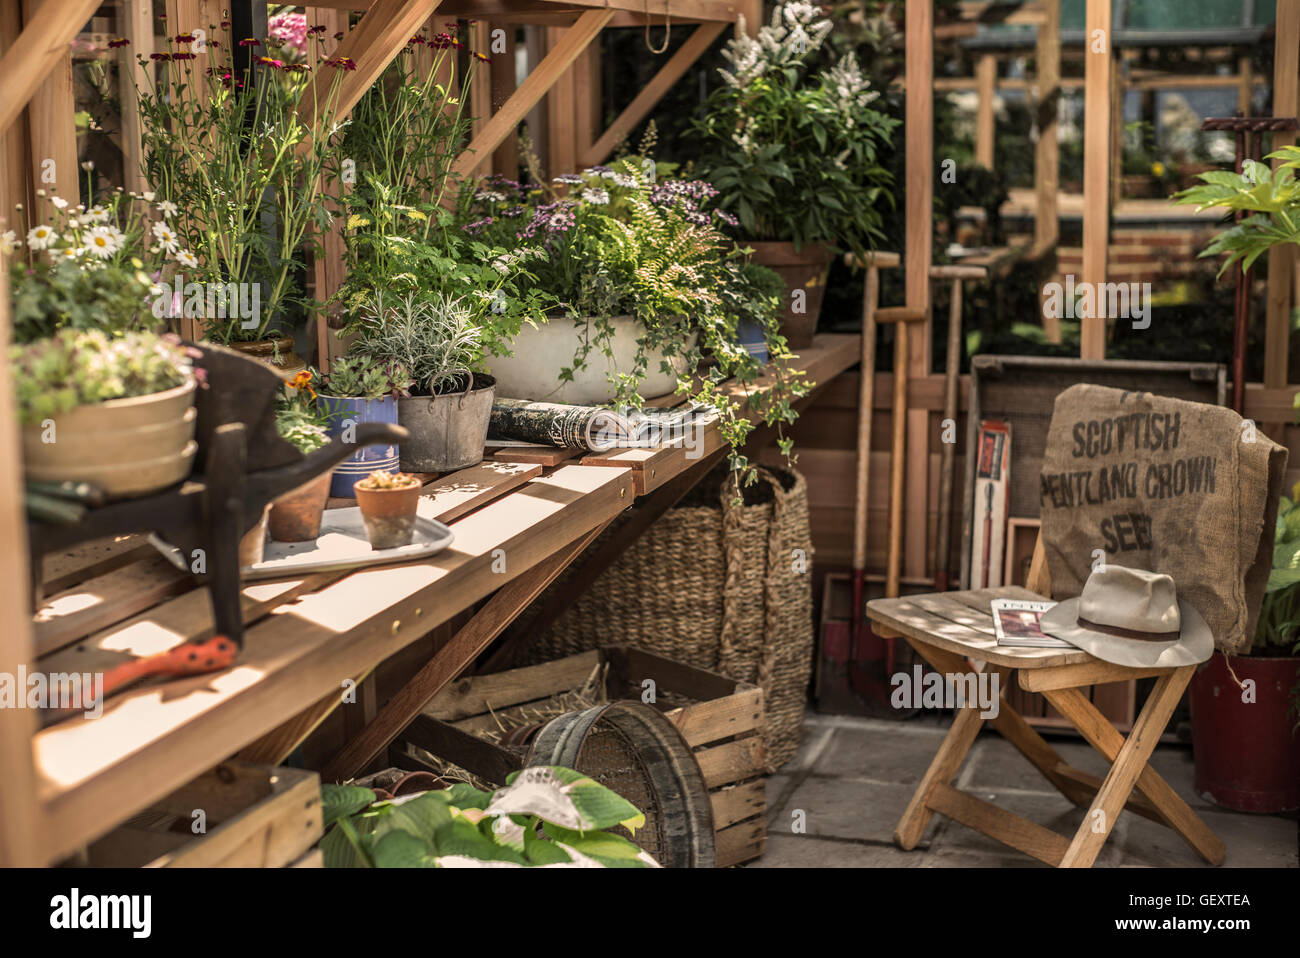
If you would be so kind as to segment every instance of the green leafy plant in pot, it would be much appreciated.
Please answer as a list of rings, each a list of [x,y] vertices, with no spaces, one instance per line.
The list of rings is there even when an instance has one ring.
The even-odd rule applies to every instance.
[[[1280,498],[1274,540],[1273,562],[1250,653],[1229,657],[1218,651],[1198,670],[1191,684],[1196,791],[1211,797],[1218,804],[1241,811],[1276,813],[1300,808],[1300,482],[1289,497]]]
[[[1273,563],[1250,654],[1228,658],[1218,651],[1197,673],[1191,685],[1197,790],[1225,806],[1243,811],[1274,812],[1300,808],[1300,489],[1299,485],[1280,500],[1274,538]],[[1294,177],[1300,165],[1300,148],[1288,145],[1267,157],[1283,161],[1277,170],[1253,160],[1244,161],[1242,172],[1210,171],[1198,175],[1202,183],[1174,195],[1174,203],[1250,214],[1214,236],[1201,256],[1227,254],[1219,274],[1239,262],[1247,272],[1259,257],[1280,244],[1300,244],[1300,184]]]
[[[418,477],[409,474],[376,471],[354,485],[355,494],[370,544],[374,550],[397,548],[410,544],[413,538],[420,494],[422,485]]]
[[[394,361],[381,361],[369,356],[359,354],[337,358],[330,364],[328,373],[321,378],[316,400],[329,421],[330,435],[342,435],[346,440],[358,423],[373,422],[398,423],[398,399],[409,395],[412,378],[404,364]],[[391,444],[362,448],[335,468],[331,485],[331,496],[352,498],[354,483],[369,473],[382,470],[394,471],[399,468],[399,446]]]
[[[891,177],[878,158],[889,146],[897,122],[872,106],[878,97],[851,52],[830,68],[821,68],[818,56],[834,25],[816,6],[801,2],[777,4],[770,20],[755,39],[743,34],[729,41],[723,53],[731,68],[720,70],[724,83],[709,96],[704,117],[696,124],[703,154],[700,173],[722,192],[721,207],[737,216],[756,260],[781,274],[788,288],[782,329],[792,349],[809,346],[816,328],[833,246],[845,247],[862,257],[881,236],[880,203],[892,202]]]
[[[268,507],[266,527],[273,541],[298,542],[315,540],[319,535],[330,490],[331,473],[326,471],[277,499]],[[279,434],[305,456],[329,444],[330,438],[326,428],[328,421],[316,404],[309,371],[302,371],[283,387],[276,411],[276,426]]]
[[[169,41],[167,49],[153,54],[157,70],[142,71],[149,79],[136,92],[141,120],[146,176],[170,213],[167,236],[159,236],[159,245],[174,261],[177,272],[171,279],[172,318],[195,319],[204,337],[248,354],[290,375],[303,364],[293,353],[293,315],[309,305],[298,284],[310,228],[327,223],[321,187],[327,162],[336,148],[334,110],[342,77],[356,66],[349,58],[327,56],[322,36],[312,33],[310,62],[289,62],[263,53],[273,41],[231,37],[228,30],[204,24],[176,24],[179,29],[207,28],[205,39],[183,33]],[[235,45],[249,53],[249,67],[236,65]],[[202,44],[206,55],[198,60],[193,48]]]
[[[140,331],[113,336],[98,330],[63,329],[51,337],[11,347],[10,357],[22,436],[25,478],[35,482],[88,482],[110,497],[123,498],[145,495],[175,484],[189,476],[196,453],[194,393],[198,385],[191,354],[175,337]]]
[[[495,379],[476,370],[483,362],[481,331],[466,300],[439,293],[412,291],[396,296],[380,288],[358,305],[354,321],[346,330],[358,336],[352,352],[376,362],[401,366],[411,377],[410,393],[397,398],[398,422],[412,434],[400,447],[401,469],[414,472],[444,472],[465,468],[481,461],[493,402]]]

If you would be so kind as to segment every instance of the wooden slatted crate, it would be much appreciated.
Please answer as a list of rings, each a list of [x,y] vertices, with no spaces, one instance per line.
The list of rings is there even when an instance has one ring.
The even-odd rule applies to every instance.
[[[100,867],[322,867],[319,852],[314,849],[323,833],[319,775],[311,771],[231,761],[217,766],[171,794],[90,845],[78,864]],[[192,831],[198,812],[202,813],[205,832],[196,836]]]
[[[582,685],[602,663],[609,664],[604,686],[608,698],[646,701],[647,680],[653,683],[654,705],[667,715],[693,750],[710,793],[717,845],[717,865],[722,868],[755,859],[763,853],[766,835],[764,761],[762,737],[763,693],[758,687],[639,650],[621,646],[610,646],[534,666],[457,680],[435,697],[405,735],[405,745],[390,755],[395,764],[419,760],[412,744],[461,766],[488,781],[498,784],[521,763],[518,755],[485,741],[470,742],[465,735],[500,727],[497,722],[521,714]]]

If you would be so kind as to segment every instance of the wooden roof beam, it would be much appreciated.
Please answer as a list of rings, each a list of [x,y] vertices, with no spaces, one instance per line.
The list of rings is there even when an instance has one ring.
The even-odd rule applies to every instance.
[[[662,67],[595,143],[579,157],[580,166],[589,167],[604,161],[621,138],[636,128],[668,91],[726,28],[726,23],[708,23],[699,26],[679,49]]]
[[[346,116],[422,25],[440,7],[440,0],[375,0],[355,27],[345,35],[333,54],[334,58],[349,58],[355,62],[356,70],[344,73],[332,113],[337,119]],[[304,122],[310,124],[328,105],[330,85],[333,81],[332,71],[313,75],[316,96],[305,94],[299,109]],[[314,6],[332,6],[315,2]]]
[[[31,19],[0,61],[0,75],[4,75],[6,84],[5,95],[0,103],[0,133],[6,132],[61,58],[68,55],[68,46],[100,5],[100,0],[64,0],[64,2],[44,4]]]
[[[497,148],[574,62],[578,56],[598,35],[615,13],[610,9],[592,9],[582,14],[574,25],[568,28],[558,42],[528,75],[512,95],[482,128],[453,164],[453,176],[465,176],[478,166],[479,162]]]

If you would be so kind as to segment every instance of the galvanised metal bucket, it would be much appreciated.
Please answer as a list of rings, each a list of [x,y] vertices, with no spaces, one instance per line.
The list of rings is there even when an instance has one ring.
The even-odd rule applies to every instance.
[[[410,438],[402,444],[400,452],[401,469],[407,472],[449,472],[475,465],[482,460],[495,391],[495,380],[489,375],[466,373],[466,382],[474,387],[460,393],[432,396],[407,397],[398,399],[398,422],[410,432]]]
[[[398,423],[398,409],[396,400],[391,395],[375,399],[336,397],[318,394],[317,401],[330,420],[328,431],[332,437],[341,435],[348,426],[371,422]],[[399,453],[397,445],[370,446],[360,450],[339,464],[334,470],[330,488],[330,496],[337,497],[355,498],[353,485],[374,471],[396,471],[399,467]]]

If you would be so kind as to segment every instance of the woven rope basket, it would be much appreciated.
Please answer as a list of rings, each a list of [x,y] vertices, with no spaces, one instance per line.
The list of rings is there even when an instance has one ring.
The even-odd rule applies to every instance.
[[[680,505],[659,518],[529,647],[529,662],[542,662],[609,644],[626,644],[761,686],[765,694],[765,744],[768,772],[773,772],[797,752],[813,652],[811,584],[812,553],[805,479],[795,471],[758,467],[758,481],[744,490],[744,505],[733,506],[735,484],[725,468],[715,471],[695,488]],[[605,532],[593,547],[621,531],[618,524]],[[562,576],[551,588],[562,591],[567,585]]]

